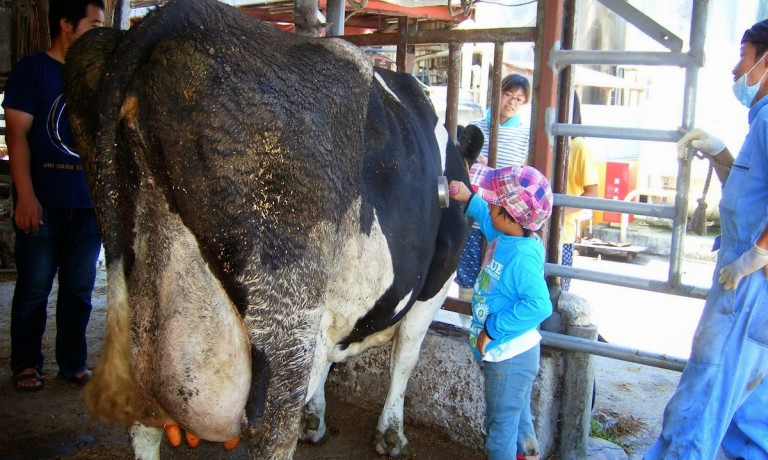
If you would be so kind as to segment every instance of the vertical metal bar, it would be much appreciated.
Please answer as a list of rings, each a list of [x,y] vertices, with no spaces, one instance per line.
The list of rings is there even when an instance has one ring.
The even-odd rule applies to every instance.
[[[326,27],[327,35],[330,36],[340,36],[344,35],[345,5],[344,0],[328,0],[326,6],[326,22],[331,27]]]
[[[706,36],[706,26],[708,11],[708,1],[694,1],[693,6],[690,37],[690,53],[694,58],[695,63],[686,67],[683,111],[681,125],[688,130],[693,126],[695,119],[695,110],[699,69],[703,62],[704,44]],[[681,282],[681,269],[683,253],[683,241],[685,236],[688,204],[688,194],[690,186],[691,170],[691,160],[679,160],[679,168],[676,189],[675,204],[677,215],[673,221],[672,236],[670,251],[669,282],[672,287],[680,286]]]
[[[462,44],[451,42],[449,46],[448,73],[448,80],[446,102],[446,106],[445,123],[450,137],[455,144],[457,140],[458,107],[460,78],[462,55]]]
[[[503,56],[504,42],[494,42],[494,54],[491,96],[492,103],[491,106],[491,122],[489,128],[489,134],[490,136],[488,154],[488,164],[492,167],[497,167],[498,132],[500,113],[500,99],[503,64]]]
[[[552,157],[553,153],[552,139],[547,120],[553,118],[556,101],[558,76],[550,65],[550,55],[561,38],[563,18],[563,5],[561,0],[542,0],[538,2],[537,21],[537,37],[535,62],[540,64],[534,69],[533,97],[532,104],[534,121],[530,146],[529,163],[550,178],[552,177],[553,167]]]

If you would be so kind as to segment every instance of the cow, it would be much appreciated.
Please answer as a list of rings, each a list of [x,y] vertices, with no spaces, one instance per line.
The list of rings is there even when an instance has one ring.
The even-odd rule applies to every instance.
[[[233,445],[242,436],[251,458],[291,459],[298,438],[318,443],[326,436],[324,384],[331,363],[393,340],[390,390],[378,423],[375,450],[397,458],[408,444],[403,431],[403,397],[426,330],[446,297],[468,227],[462,204],[439,207],[438,177],[469,182],[462,154],[439,122],[427,97],[412,76],[374,68],[361,51],[343,40],[301,37],[279,31],[214,0],[176,0],[156,9],[128,31],[97,29],[86,34],[70,48],[65,67],[65,99],[102,232],[108,281],[105,346],[91,381],[84,387],[84,402],[91,416],[129,426],[136,458],[157,458],[164,426],[172,443],[181,426],[192,445],[199,438]]]

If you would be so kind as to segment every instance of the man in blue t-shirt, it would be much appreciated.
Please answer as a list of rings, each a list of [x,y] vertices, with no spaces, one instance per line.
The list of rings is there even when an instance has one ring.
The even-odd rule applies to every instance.
[[[86,329],[90,316],[92,295],[101,243],[95,216],[79,156],[76,151],[62,95],[64,60],[69,46],[83,33],[104,24],[104,0],[50,0],[48,17],[52,46],[45,51],[28,56],[17,63],[7,81],[3,107],[5,111],[10,167],[14,188],[15,257],[18,275],[12,306],[11,331],[11,366],[15,388],[24,391],[39,391],[44,387],[42,342],[47,317],[47,299],[58,271],[56,357],[60,377],[83,385],[92,375],[87,365]]]

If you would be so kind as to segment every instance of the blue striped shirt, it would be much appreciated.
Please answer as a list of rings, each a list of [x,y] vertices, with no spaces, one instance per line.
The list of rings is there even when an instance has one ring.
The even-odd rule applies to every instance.
[[[499,168],[514,165],[522,165],[526,163],[529,149],[530,127],[520,125],[515,127],[509,126],[499,126],[498,131],[498,135],[497,158],[495,167]],[[482,155],[488,158],[488,151],[490,143],[490,132],[489,127],[485,119],[471,121],[470,124],[474,125],[480,128],[485,137],[485,141],[481,151]]]

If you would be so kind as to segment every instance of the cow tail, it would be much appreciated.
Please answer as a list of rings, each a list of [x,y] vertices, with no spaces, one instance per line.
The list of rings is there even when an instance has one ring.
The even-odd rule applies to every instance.
[[[128,294],[122,258],[109,265],[107,270],[108,287],[105,345],[101,358],[94,371],[93,377],[84,388],[83,393],[84,404],[90,415],[96,419],[102,419],[111,423],[117,423],[127,427],[139,418],[142,406],[139,390],[134,379],[131,346],[130,311],[128,301]]]

